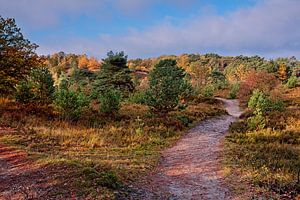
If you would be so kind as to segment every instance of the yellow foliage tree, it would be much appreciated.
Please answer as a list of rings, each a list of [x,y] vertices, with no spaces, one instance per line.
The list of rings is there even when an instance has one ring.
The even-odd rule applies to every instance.
[[[278,70],[278,77],[281,81],[285,81],[287,78],[287,68],[285,64],[280,64]]]

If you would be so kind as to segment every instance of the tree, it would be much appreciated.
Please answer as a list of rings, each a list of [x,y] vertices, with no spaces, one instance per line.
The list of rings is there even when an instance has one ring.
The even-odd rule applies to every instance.
[[[124,55],[124,52],[114,53],[111,51],[107,53],[107,58],[103,60],[103,63],[101,69],[98,73],[96,79],[94,83],[94,93],[98,96],[107,92],[111,90],[120,90],[124,96],[128,96],[129,92],[132,92],[134,89],[134,85],[132,81],[132,79],[130,75],[130,71],[127,65],[127,56]]]
[[[81,68],[87,68],[89,63],[89,61],[87,57],[87,55],[81,55],[83,56],[79,56],[78,61],[78,67]]]
[[[214,85],[217,89],[219,89],[223,88],[226,84],[226,78],[224,74],[218,70],[214,70],[214,72],[213,70],[209,76],[210,83]]]
[[[0,16],[0,67],[0,93],[5,94],[11,93],[14,89],[14,86],[28,74],[31,69],[39,64],[40,62],[36,53],[35,54],[35,50],[38,46],[35,44],[24,38],[22,34],[16,24],[14,19],[10,18],[5,19]]]
[[[31,70],[29,78],[29,83],[30,81],[33,88],[34,91],[33,91],[35,98],[36,101],[40,103],[46,104],[51,102],[53,97],[53,93],[55,92],[54,81],[50,72],[48,68],[46,67],[42,67],[38,68],[35,68]]]
[[[292,76],[293,72],[296,68],[297,64],[297,59],[294,57],[291,57],[287,58],[279,58],[275,60],[276,64],[277,62],[279,66],[278,71],[278,76],[280,80],[284,82],[287,81],[288,78]]]
[[[80,116],[84,108],[88,107],[89,103],[90,103],[90,99],[79,90],[78,89],[78,88],[74,89],[71,87],[71,83],[68,78],[62,78],[62,79],[59,86],[57,92],[56,90],[55,95],[54,104],[60,113],[62,117],[63,118],[69,120],[77,120]]]
[[[26,104],[32,102],[34,98],[34,95],[32,91],[32,87],[31,83],[26,80],[22,80],[16,85],[15,90],[16,88],[15,98],[18,102]]]
[[[190,65],[189,73],[191,74],[192,79],[192,83],[194,87],[200,90],[203,86],[207,83],[210,72],[210,69],[206,66],[201,66],[201,64],[198,60],[197,62],[192,62]]]
[[[155,67],[153,71],[150,73],[149,80],[149,88],[146,93],[146,104],[149,105],[154,112],[159,112],[164,114],[170,111],[174,110],[179,107],[179,100],[181,95],[185,93],[188,87],[189,83],[185,79],[186,75],[185,71],[177,66],[176,61],[171,59],[166,59],[160,61]]]
[[[32,69],[28,77],[20,82],[20,83],[16,85],[16,95],[15,93],[16,100],[22,103],[27,103],[32,102],[44,104],[47,104],[52,102],[54,91],[55,93],[54,81],[50,72],[47,67],[39,67],[41,68],[36,68]]]
[[[285,64],[280,64],[278,70],[278,76],[281,81],[283,81],[287,80],[288,77],[287,72],[287,68]]]

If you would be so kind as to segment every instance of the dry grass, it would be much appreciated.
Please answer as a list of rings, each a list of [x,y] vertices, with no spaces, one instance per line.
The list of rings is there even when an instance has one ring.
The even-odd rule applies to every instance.
[[[229,175],[229,181],[236,180],[237,174],[244,178],[239,179],[249,184],[244,185],[244,189],[249,187],[249,185],[253,184],[253,194],[252,198],[258,198],[260,197],[268,199],[294,199],[300,192],[299,171],[300,173],[300,108],[299,104],[300,100],[300,87],[287,90],[284,96],[287,107],[284,112],[272,112],[267,117],[267,128],[257,131],[245,131],[241,129],[228,135],[226,142],[226,156],[225,169],[232,171],[227,174],[234,174],[234,177]],[[241,188],[237,189],[237,185],[232,188],[241,192]]]
[[[58,164],[69,165],[72,170],[74,181],[73,187],[78,188],[78,195],[96,194],[99,188],[106,188],[110,191],[116,190],[120,190],[120,185],[135,180],[140,176],[146,173],[155,166],[160,157],[159,153],[161,149],[171,145],[192,125],[208,117],[224,113],[219,104],[209,104],[204,102],[191,105],[185,110],[170,113],[168,116],[162,117],[151,114],[146,106],[136,104],[124,103],[118,116],[112,117],[105,116],[95,113],[88,112],[83,115],[82,119],[77,122],[71,122],[58,120],[55,113],[49,108],[24,107],[10,102],[6,102],[10,105],[2,109],[0,120],[1,126],[16,128],[16,132],[0,135],[0,142],[25,150],[38,162],[42,164]]]

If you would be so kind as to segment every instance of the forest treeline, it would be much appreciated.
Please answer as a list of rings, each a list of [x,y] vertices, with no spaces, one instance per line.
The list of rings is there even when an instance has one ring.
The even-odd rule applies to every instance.
[[[232,82],[243,80],[247,75],[250,70],[254,70],[265,71],[269,73],[272,73],[281,80],[286,81],[292,74],[296,75],[297,71],[300,70],[300,62],[295,57],[277,58],[273,60],[268,60],[262,57],[256,56],[221,56],[217,54],[183,54],[178,56],[172,55],[166,55],[155,58],[137,59],[128,59],[128,67],[134,71],[149,73],[160,60],[167,59],[172,59],[176,60],[177,64],[188,72],[195,83],[201,84],[206,82],[210,74],[214,71],[221,71],[231,83]],[[63,73],[68,74],[72,74],[72,71],[80,69],[94,72],[101,69],[102,60],[97,60],[96,58],[85,55],[68,54],[61,52],[51,55],[41,57],[45,60],[45,65],[49,67],[55,76],[59,76]]]

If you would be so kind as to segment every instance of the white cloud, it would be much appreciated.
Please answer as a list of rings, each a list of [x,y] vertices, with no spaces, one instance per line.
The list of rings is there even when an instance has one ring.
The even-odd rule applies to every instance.
[[[23,23],[27,26],[31,26],[31,28],[36,28],[54,26],[60,23],[63,17],[67,16],[68,17],[85,15],[95,17],[98,19],[106,18],[111,16],[113,12],[118,12],[127,16],[132,16],[145,15],[153,6],[162,2],[159,0],[0,0],[0,13],[5,17],[12,17]],[[164,3],[174,6],[186,7],[196,0],[165,0]]]
[[[121,35],[101,35],[97,41],[81,38],[75,38],[67,39],[65,42],[53,45],[50,42],[40,43],[41,47],[40,52],[45,53],[62,50],[73,52],[82,53],[86,52],[99,57],[103,57],[108,50],[118,51],[123,50],[131,57],[143,57],[154,56],[162,54],[175,54],[187,52],[214,52],[224,54],[233,54],[237,55],[242,54],[252,55],[256,54],[269,57],[294,55],[300,57],[300,0],[260,0],[254,7],[245,8],[223,15],[219,15],[215,13],[204,15],[203,14],[186,19],[175,20],[164,20],[158,24],[141,30],[130,29]],[[134,10],[138,9],[148,4],[138,4]],[[128,2],[134,2],[137,0],[125,0]],[[73,9],[77,9],[76,5]]]
[[[0,0],[0,13],[5,17],[13,17],[27,25],[33,28],[46,27],[57,25],[61,20],[64,15],[70,16],[74,16],[86,14],[92,14],[97,15],[105,11],[108,0],[52,0]]]
[[[196,51],[205,52],[209,51],[214,52],[219,52],[227,54],[247,54],[274,55],[290,53],[299,56],[300,46],[300,12],[300,1],[296,0],[266,0],[258,3],[255,7],[242,9],[224,16],[212,15],[197,17],[183,21],[178,25],[166,24],[162,23],[142,31],[130,32],[122,37],[112,37],[111,40],[99,41],[112,49],[126,49],[130,55],[139,56],[139,55],[171,53],[183,52],[187,51],[191,52]]]

